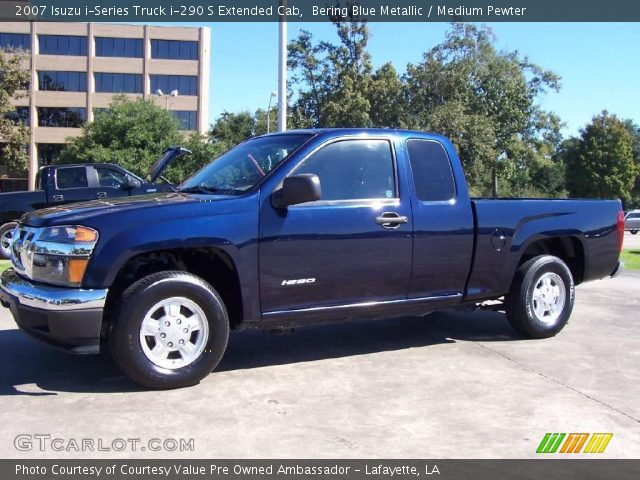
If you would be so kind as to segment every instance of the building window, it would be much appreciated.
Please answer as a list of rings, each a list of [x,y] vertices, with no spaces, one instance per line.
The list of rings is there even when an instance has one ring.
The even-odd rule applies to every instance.
[[[95,75],[95,92],[118,93],[143,93],[143,80],[141,74],[108,73],[96,72]]]
[[[29,107],[23,106],[18,106],[13,110],[8,112],[4,115],[7,119],[11,121],[16,125],[20,123],[25,124],[23,125],[30,126],[29,115]]]
[[[180,123],[180,128],[183,130],[196,130],[197,120],[197,111],[172,111]]]
[[[64,148],[66,144],[37,144],[37,152],[39,164],[40,166],[53,164],[58,162],[61,152]]]
[[[60,71],[38,71],[39,91],[57,91],[80,92],[87,92],[87,76],[86,72]]]
[[[96,37],[95,42],[95,55],[98,57],[118,57],[139,58],[143,58],[143,40],[134,38],[122,38],[100,37]]]
[[[38,35],[39,41],[39,54],[58,55],[83,56],[87,56],[87,38],[83,36],[51,35]]]
[[[173,75],[151,75],[151,89],[152,93],[156,93],[160,89],[164,94],[168,94],[174,90],[178,91],[179,95],[196,96],[198,95],[197,76]]]
[[[67,107],[63,108],[53,107],[37,107],[38,117],[38,126],[43,127],[52,127],[79,128],[86,122],[86,108],[80,107]]]
[[[198,60],[198,42],[194,41],[161,40],[160,40],[151,40],[151,57],[155,59],[195,60]]]
[[[5,49],[22,49],[30,52],[31,45],[30,44],[30,34],[6,33],[0,33],[0,48]]]

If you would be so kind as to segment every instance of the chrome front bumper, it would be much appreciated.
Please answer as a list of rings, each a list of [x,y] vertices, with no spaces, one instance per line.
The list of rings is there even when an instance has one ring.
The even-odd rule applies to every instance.
[[[68,288],[37,284],[19,276],[13,269],[7,269],[0,277],[0,301],[4,306],[9,308],[18,326],[32,336],[42,341],[75,353],[95,353],[99,352],[103,314],[108,289],[86,289]]]
[[[51,286],[33,283],[21,277],[12,268],[3,272],[0,278],[0,289],[12,296],[17,298],[21,305],[46,310],[78,310],[104,308],[108,289],[82,289]]]

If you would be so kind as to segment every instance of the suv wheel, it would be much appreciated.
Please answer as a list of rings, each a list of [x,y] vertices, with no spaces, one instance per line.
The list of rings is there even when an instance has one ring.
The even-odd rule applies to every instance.
[[[133,381],[146,387],[161,389],[179,388],[196,384],[210,373],[220,361],[226,348],[229,332],[228,316],[223,301],[215,289],[199,277],[184,272],[170,271],[150,275],[134,283],[122,294],[120,307],[111,326],[107,341],[114,361]]]
[[[507,318],[516,331],[530,338],[546,338],[556,335],[566,325],[573,309],[574,297],[574,282],[571,272],[565,263],[557,257],[549,255],[543,255],[531,259],[520,266],[517,271],[510,290],[505,299],[505,303]]]

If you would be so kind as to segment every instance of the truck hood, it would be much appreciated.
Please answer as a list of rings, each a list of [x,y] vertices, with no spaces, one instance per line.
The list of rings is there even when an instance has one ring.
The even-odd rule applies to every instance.
[[[42,227],[56,225],[63,225],[80,224],[97,216],[135,211],[137,215],[144,215],[143,210],[161,207],[184,205],[201,202],[203,196],[176,192],[163,192],[161,193],[101,200],[95,200],[51,207],[26,213],[20,220],[22,224],[37,227]],[[222,201],[233,197],[220,195],[206,195],[206,202]]]
[[[176,159],[189,154],[193,153],[189,150],[178,146],[172,146],[166,150],[160,158],[154,163],[149,172],[148,175],[149,182],[154,183],[162,174],[169,165],[172,162]]]

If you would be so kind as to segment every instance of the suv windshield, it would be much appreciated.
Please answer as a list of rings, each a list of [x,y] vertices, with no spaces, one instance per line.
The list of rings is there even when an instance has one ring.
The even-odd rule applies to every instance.
[[[250,189],[269,173],[279,164],[311,138],[310,134],[286,134],[261,137],[251,139],[226,152],[211,163],[186,180],[180,186],[178,190],[199,193],[212,193],[233,194],[242,193]]]

